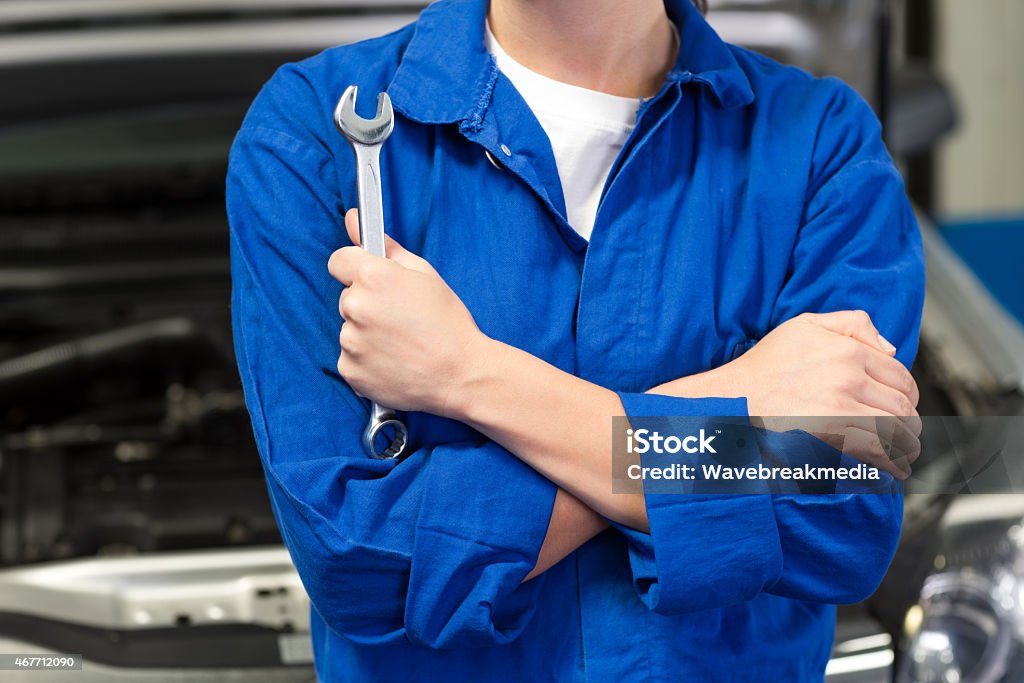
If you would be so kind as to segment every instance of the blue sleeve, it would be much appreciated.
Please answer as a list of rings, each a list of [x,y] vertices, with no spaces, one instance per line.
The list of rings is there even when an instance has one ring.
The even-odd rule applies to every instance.
[[[227,187],[233,280],[232,311],[237,357],[247,403],[275,514],[283,537],[315,609],[331,629],[357,643],[379,643],[402,637],[429,647],[486,646],[512,641],[531,619],[544,576],[522,585],[521,581],[534,566],[549,522],[556,488],[501,447],[454,423],[437,429],[452,437],[440,443],[410,442],[414,452],[400,464],[372,459],[363,454],[359,437],[368,415],[367,405],[337,375],[340,285],[329,276],[326,266],[330,253],[349,242],[343,226],[336,163],[330,154],[295,131],[268,128],[266,107],[259,101],[232,148]]]
[[[619,527],[628,538],[635,589],[650,608],[661,613],[685,612],[740,603],[765,592],[796,599],[826,603],[852,603],[868,597],[880,584],[895,551],[901,529],[903,500],[896,485],[882,493],[745,495],[645,494],[650,534]],[[909,367],[916,353],[924,294],[924,263],[919,231],[899,174],[883,145],[877,120],[861,98],[839,82],[827,78],[821,85],[832,90],[830,110],[820,128],[799,237],[791,258],[790,275],[777,298],[772,318],[773,327],[803,312],[866,310],[882,334],[898,347],[897,358]],[[687,414],[687,400],[623,392],[620,396],[628,417]]]

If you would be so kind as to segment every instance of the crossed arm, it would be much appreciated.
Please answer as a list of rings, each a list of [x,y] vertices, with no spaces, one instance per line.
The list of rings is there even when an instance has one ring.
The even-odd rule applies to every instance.
[[[387,259],[369,255],[356,246],[336,250],[328,264],[331,274],[345,286],[338,305],[342,318],[338,371],[357,393],[401,410],[427,412],[462,421],[498,443],[559,487],[547,532],[537,563],[527,580],[546,570],[606,527],[609,520],[644,532],[649,527],[643,494],[613,494],[608,427],[612,416],[626,413],[617,393],[568,374],[525,352],[488,338],[477,328],[468,310],[428,262],[389,239]],[[847,443],[856,444],[854,455],[886,469],[902,479],[918,452],[917,388],[907,369],[895,358],[896,349],[878,333],[867,314],[856,310],[823,314],[802,314],[780,325],[740,358],[720,368],[653,387],[649,393],[680,397],[746,397],[750,416],[843,416],[849,423],[842,426]],[[877,437],[864,429],[857,419],[898,416],[905,461],[891,461]],[[346,214],[346,227],[354,244],[359,244],[355,210]]]

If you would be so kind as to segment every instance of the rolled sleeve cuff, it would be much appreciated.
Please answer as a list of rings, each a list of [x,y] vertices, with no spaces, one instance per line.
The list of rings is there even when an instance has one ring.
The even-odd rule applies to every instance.
[[[406,619],[409,638],[428,647],[490,646],[510,642],[523,630],[533,615],[543,576],[522,585],[522,580],[535,566],[550,520],[557,487],[495,443],[438,447],[432,450],[425,481],[425,494],[419,516],[411,570]]]
[[[766,495],[710,495],[685,492],[681,489],[675,493],[650,493],[645,485],[645,502],[650,532],[645,533],[613,523],[627,537],[634,586],[639,597],[653,611],[664,614],[674,614],[730,605],[751,599],[777,580],[782,570],[779,534],[770,497]],[[693,399],[647,394],[619,393],[627,417],[635,428],[646,417],[708,417],[710,423],[716,417],[748,417],[746,399],[703,398]]]

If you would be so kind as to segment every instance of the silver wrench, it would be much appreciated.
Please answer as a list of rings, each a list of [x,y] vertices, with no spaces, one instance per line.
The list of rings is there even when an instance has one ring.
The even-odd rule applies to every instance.
[[[363,249],[377,256],[385,257],[385,236],[379,161],[380,147],[390,135],[394,125],[393,109],[389,96],[383,92],[378,95],[376,116],[372,119],[364,119],[354,112],[358,86],[351,85],[344,92],[338,102],[334,114],[334,124],[350,143],[355,154],[360,242]],[[392,409],[371,402],[370,419],[363,433],[363,447],[370,456],[380,459],[399,459],[404,455],[408,440],[408,429]]]

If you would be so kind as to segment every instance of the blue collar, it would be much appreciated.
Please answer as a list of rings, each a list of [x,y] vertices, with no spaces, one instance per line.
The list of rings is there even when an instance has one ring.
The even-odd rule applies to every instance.
[[[388,90],[396,109],[408,118],[424,123],[436,124],[458,122],[471,128],[478,128],[489,103],[496,76],[496,66],[484,47],[483,33],[489,0],[439,0],[423,11]],[[666,77],[669,81],[692,81],[707,87],[721,107],[731,109],[750,104],[755,99],[749,80],[726,43],[718,36],[689,0],[665,0],[667,12],[679,29],[681,46],[677,61]]]

